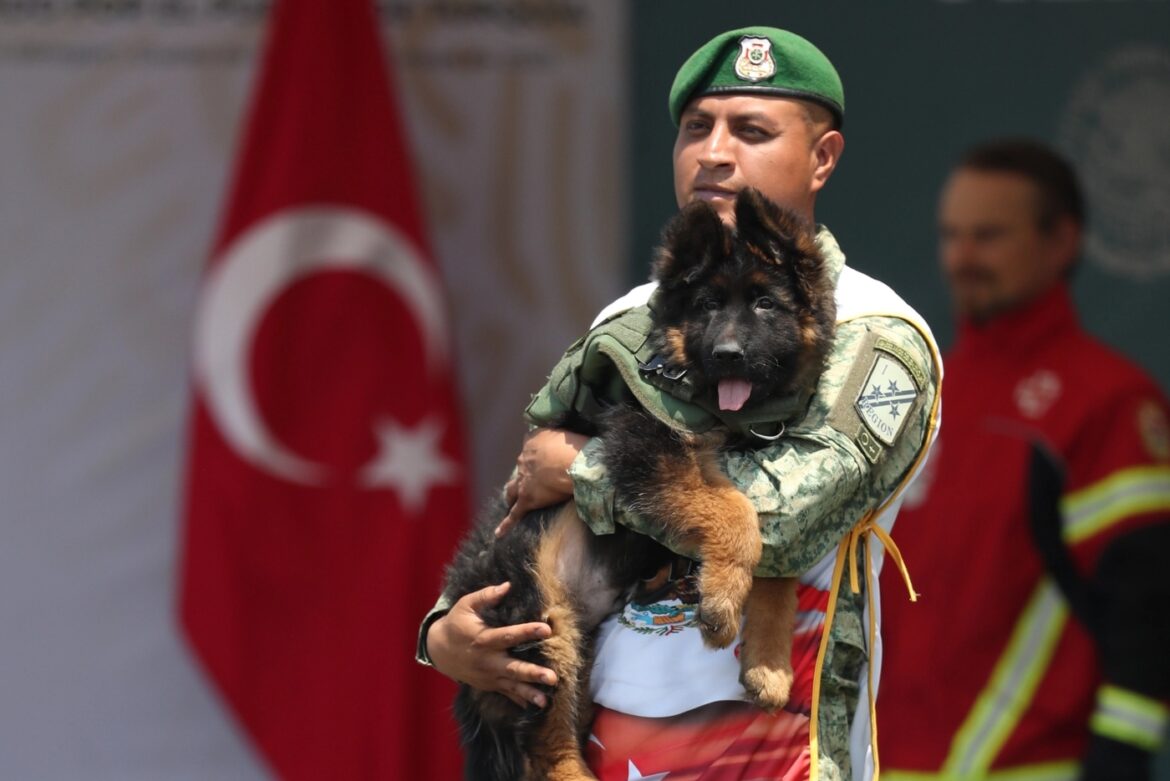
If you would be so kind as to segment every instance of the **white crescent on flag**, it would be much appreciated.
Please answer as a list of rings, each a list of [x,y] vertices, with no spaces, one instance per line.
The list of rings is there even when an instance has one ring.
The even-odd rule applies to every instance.
[[[326,271],[349,270],[368,274],[400,293],[419,325],[425,341],[428,368],[432,371],[448,359],[449,341],[441,285],[412,242],[390,224],[367,213],[348,208],[312,207],[276,213],[247,231],[231,244],[209,273],[196,310],[194,357],[196,383],[201,387],[211,415],[226,440],[237,453],[261,469],[292,482],[319,485],[326,477],[328,469],[293,452],[269,431],[257,409],[248,380],[250,351],[255,330],[270,306],[288,286],[310,274]]]

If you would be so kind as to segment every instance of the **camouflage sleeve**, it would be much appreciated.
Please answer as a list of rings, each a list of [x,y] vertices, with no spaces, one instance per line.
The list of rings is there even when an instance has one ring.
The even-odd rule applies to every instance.
[[[839,324],[833,351],[804,419],[789,427],[785,437],[775,444],[761,449],[723,453],[722,467],[739,489],[750,498],[760,515],[765,547],[758,574],[765,576],[795,576],[805,571],[833,549],[852,526],[894,490],[918,457],[930,426],[939,378],[930,350],[917,330],[905,320],[889,317],[864,317]],[[590,443],[570,468],[580,514],[597,534],[612,531],[616,522],[655,537],[653,528],[618,507],[599,457],[600,443]],[[685,556],[694,551],[677,550]]]
[[[587,523],[595,534],[608,534],[613,533],[617,516],[621,515],[623,524],[636,528],[635,523],[616,507],[615,492],[606,475],[606,471],[602,461],[603,445],[601,438],[595,437],[588,441],[568,470],[573,481],[574,498],[579,516]]]
[[[839,325],[834,350],[804,419],[790,430],[784,442],[764,450],[726,453],[723,466],[733,481],[750,498],[759,512],[765,547],[758,574],[768,576],[783,576],[801,574],[837,546],[844,535],[868,512],[877,508],[899,485],[920,455],[933,422],[939,378],[930,349],[917,329],[902,319],[868,316]]]

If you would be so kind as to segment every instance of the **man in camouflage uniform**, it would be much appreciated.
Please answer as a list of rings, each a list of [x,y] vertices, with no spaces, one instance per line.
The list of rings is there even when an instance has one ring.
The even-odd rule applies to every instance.
[[[880,657],[879,635],[869,606],[875,598],[871,574],[881,562],[882,546],[865,544],[872,533],[887,541],[900,493],[920,463],[936,429],[941,363],[926,323],[887,287],[846,266],[844,255],[827,229],[820,226],[816,239],[836,283],[838,316],[835,344],[814,395],[785,421],[784,435],[755,449],[724,453],[720,465],[758,510],[765,545],[758,575],[799,577],[801,588],[793,661],[796,677],[790,704],[774,715],[750,705],[738,680],[735,647],[717,652],[703,648],[694,613],[693,573],[676,569],[674,581],[638,598],[602,627],[592,679],[597,712],[587,756],[599,778],[670,777],[719,777],[864,778],[871,772],[869,662]],[[670,109],[680,129],[674,152],[675,187],[679,205],[705,199],[730,223],[736,191],[748,185],[808,218],[843,149],[843,95],[837,74],[822,53],[799,36],[772,28],[744,28],[712,38],[683,65],[671,90]],[[419,656],[458,680],[542,706],[545,698],[531,683],[552,681],[551,671],[512,659],[506,648],[549,635],[544,623],[491,629],[478,620],[477,609],[503,597],[505,586],[437,605],[420,632]],[[538,429],[528,439],[506,493],[513,506],[502,530],[532,509],[571,497],[595,533],[606,533],[619,523],[653,536],[640,518],[623,510],[598,459],[600,443],[561,431]],[[572,347],[528,409],[529,420],[539,423],[562,408],[578,405],[598,359],[611,348],[639,355],[645,344],[645,305],[654,287],[646,284],[604,310],[588,336]]]

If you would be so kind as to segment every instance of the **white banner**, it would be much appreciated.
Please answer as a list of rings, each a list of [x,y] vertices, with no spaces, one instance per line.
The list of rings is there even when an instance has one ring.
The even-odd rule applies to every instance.
[[[179,480],[183,461],[194,299],[222,207],[267,5],[259,0],[0,0],[0,455],[0,779],[255,779],[268,777],[190,660],[174,626]],[[558,355],[623,284],[625,7],[617,2],[503,0],[379,2],[391,44],[428,209],[432,241],[448,282],[466,410],[477,471],[477,497],[502,481],[520,444],[521,411]]]

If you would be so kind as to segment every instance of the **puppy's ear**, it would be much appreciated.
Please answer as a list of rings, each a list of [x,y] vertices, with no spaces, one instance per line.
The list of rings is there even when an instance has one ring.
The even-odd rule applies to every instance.
[[[663,231],[660,244],[656,251],[651,275],[662,287],[667,289],[691,283],[708,269],[729,251],[730,236],[714,208],[702,201],[696,201],[686,206],[668,222]]]
[[[811,309],[829,314],[830,323],[835,317],[835,290],[828,277],[825,261],[815,240],[815,235],[809,226],[801,221],[794,235],[791,270],[798,291],[803,299]]]
[[[790,245],[785,248],[785,254],[790,259],[789,270],[799,295],[810,309],[827,315],[831,323],[835,318],[835,290],[828,277],[825,260],[816,241],[816,235],[814,227],[794,213],[780,210],[781,223],[786,223],[785,231],[790,238]]]
[[[785,245],[791,243],[791,225],[780,208],[756,189],[752,188],[745,188],[737,194],[735,211],[736,215],[736,231],[739,238],[748,243],[754,244],[772,256],[780,256]]]
[[[831,293],[825,284],[823,259],[817,246],[813,227],[793,211],[779,206],[754,189],[746,187],[736,198],[736,229],[738,238],[761,249],[775,263],[785,269],[791,277],[798,295],[807,307],[817,308],[825,305],[826,292]]]

